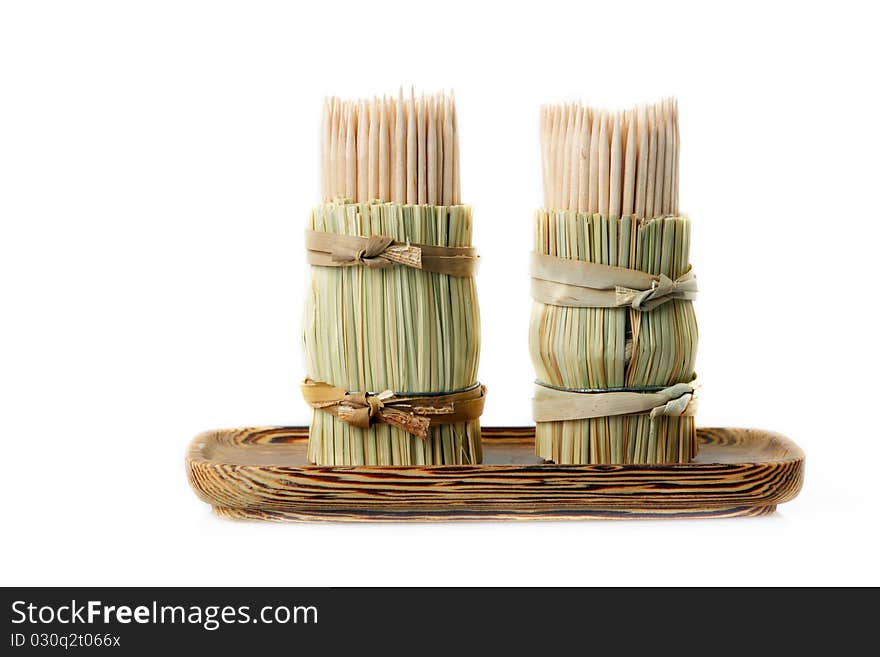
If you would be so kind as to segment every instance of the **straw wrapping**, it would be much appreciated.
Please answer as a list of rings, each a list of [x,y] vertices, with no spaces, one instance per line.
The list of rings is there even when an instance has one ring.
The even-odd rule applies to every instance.
[[[665,275],[664,289],[691,271],[688,255],[690,224],[686,217],[665,215],[648,221],[630,215],[616,218],[594,213],[543,210],[536,214],[535,251],[563,272],[554,278],[578,283],[581,264],[599,264],[589,285],[607,288],[604,302],[608,307],[593,307],[589,304],[555,305],[538,301],[533,304],[530,349],[540,383],[560,388],[610,391],[618,388],[667,387],[693,380],[697,338],[692,299],[672,298],[646,312],[628,305],[618,306],[618,287],[644,291],[658,288]],[[544,421],[536,417],[536,449],[539,455],[558,463],[633,463],[686,462],[695,455],[696,445],[693,415],[630,414]],[[620,290],[620,295],[638,303],[633,293]],[[596,289],[573,288],[580,295]],[[562,260],[572,261],[571,269]]]
[[[629,307],[639,311],[650,311],[666,302],[676,299],[693,301],[698,293],[696,278],[691,268],[674,280],[662,273],[656,276],[637,270],[591,262],[575,260],[533,252],[531,256],[532,298],[536,301],[549,305],[584,308],[608,308]]]
[[[382,235],[358,236],[311,230],[307,230],[305,237],[308,263],[314,266],[364,266],[372,268],[384,268],[399,265],[435,273],[453,276],[475,276],[479,259],[473,247],[458,247],[436,246],[397,241],[390,237]]]
[[[333,414],[342,421],[359,428],[366,429],[379,422],[394,426],[420,438],[426,439],[430,425],[451,424],[476,420],[482,415],[487,387],[480,384],[462,390],[439,394],[398,394],[388,389],[380,393],[361,392],[353,393],[326,383],[306,379],[301,386],[305,401],[315,409]]]
[[[548,422],[628,415],[649,415],[653,418],[661,415],[668,416],[695,416],[698,386],[696,380],[689,383],[678,383],[656,391],[646,392],[626,390],[604,391],[589,391],[566,389],[536,383],[533,401],[533,412],[535,420],[539,422]]]

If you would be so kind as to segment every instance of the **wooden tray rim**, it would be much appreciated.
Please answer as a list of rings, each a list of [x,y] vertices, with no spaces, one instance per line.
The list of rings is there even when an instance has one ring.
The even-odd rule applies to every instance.
[[[192,439],[187,450],[187,463],[201,463],[207,465],[225,465],[241,467],[270,467],[276,470],[309,471],[322,472],[365,470],[371,472],[386,470],[417,470],[423,472],[451,473],[455,471],[486,468],[497,469],[513,469],[536,468],[555,470],[595,472],[629,470],[667,470],[671,472],[680,470],[711,469],[727,466],[735,467],[764,465],[769,463],[788,464],[805,461],[805,453],[795,442],[778,432],[756,428],[698,427],[698,440],[703,444],[702,434],[734,430],[763,436],[768,440],[776,441],[788,456],[764,460],[746,460],[729,463],[712,461],[676,464],[561,464],[546,461],[539,463],[504,463],[457,465],[341,465],[326,466],[307,463],[300,465],[258,465],[221,461],[207,457],[204,452],[210,448],[210,443],[222,435],[274,431],[296,434],[295,440],[285,442],[306,442],[308,438],[308,426],[298,425],[267,425],[259,426],[209,430],[201,432]],[[483,444],[505,442],[520,443],[530,440],[529,432],[534,432],[534,425],[516,426],[488,426],[481,429]],[[272,443],[251,443],[265,446]],[[516,433],[522,433],[522,436],[510,435]]]

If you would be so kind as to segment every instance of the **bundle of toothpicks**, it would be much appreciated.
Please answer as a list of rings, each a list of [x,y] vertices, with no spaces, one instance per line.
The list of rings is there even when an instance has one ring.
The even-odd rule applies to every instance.
[[[305,309],[303,338],[308,376],[302,387],[305,399],[314,409],[307,452],[311,461],[320,465],[423,465],[479,463],[481,459],[479,416],[486,390],[476,381],[480,346],[480,321],[474,276],[477,257],[472,245],[472,210],[460,202],[459,140],[454,96],[444,93],[418,97],[401,93],[392,98],[354,100],[326,99],[323,112],[321,150],[322,203],[312,210],[305,239],[312,271]]]
[[[536,454],[550,461],[568,464],[684,463],[697,455],[695,424],[695,362],[698,334],[692,303],[697,288],[689,264],[690,221],[678,212],[679,142],[677,101],[671,99],[625,111],[607,111],[576,104],[544,106],[540,118],[545,207],[535,214],[532,266],[533,307],[530,330],[530,351],[538,379],[535,386]]]

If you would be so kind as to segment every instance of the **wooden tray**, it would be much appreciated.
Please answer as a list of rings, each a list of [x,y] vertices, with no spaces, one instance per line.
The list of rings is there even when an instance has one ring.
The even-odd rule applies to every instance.
[[[307,427],[266,427],[211,431],[200,434],[191,443],[187,457],[188,480],[200,498],[213,506],[216,515],[233,519],[367,521],[432,521],[499,519],[664,518],[759,516],[774,512],[777,504],[792,500],[802,487],[804,455],[800,448],[781,435],[760,430],[721,428],[699,429],[700,454],[694,463],[683,465],[559,465],[543,462],[534,455],[534,428],[483,428],[484,463],[474,466],[356,466],[320,467],[306,463]]]

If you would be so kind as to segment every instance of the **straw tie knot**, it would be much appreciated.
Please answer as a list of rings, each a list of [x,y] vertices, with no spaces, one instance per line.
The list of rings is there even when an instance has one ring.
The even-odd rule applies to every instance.
[[[391,265],[391,261],[383,256],[393,242],[392,238],[384,236],[372,236],[368,238],[365,247],[357,251],[354,259],[368,267],[387,267]],[[347,254],[342,254],[342,259],[347,259]]]
[[[368,393],[348,393],[340,404],[339,409],[340,418],[352,425],[362,428],[368,428],[376,421],[381,418],[385,405],[385,401],[394,397],[394,393],[388,389],[378,394]]]
[[[697,291],[696,280],[692,270],[688,270],[685,274],[674,280],[662,274],[652,281],[649,289],[641,291],[619,286],[615,288],[615,292],[618,305],[628,305],[638,311],[648,311],[668,301],[675,299],[692,300]]]
[[[668,399],[665,403],[661,403],[650,410],[649,440],[655,440],[658,430],[658,418],[665,416],[675,417],[679,416],[694,415],[696,411],[698,384],[696,379],[690,383],[681,383],[668,387],[660,393]]]
[[[659,404],[651,409],[650,414],[652,419],[662,416],[681,416],[692,414],[695,410],[695,404],[698,387],[696,379],[689,383],[679,383],[662,390],[660,393],[667,401],[661,400]]]
[[[315,409],[333,414],[340,420],[358,428],[367,429],[377,423],[389,424],[422,439],[426,438],[431,424],[452,424],[476,420],[482,414],[486,388],[478,383],[468,388],[446,393],[400,394],[387,389],[381,393],[359,392],[350,392],[323,382],[307,379],[300,385],[306,402]]]
[[[384,403],[381,396],[371,395],[367,394],[366,399],[369,406],[368,411],[369,420],[370,418],[371,422],[384,407]],[[381,394],[384,394],[392,395],[391,391],[387,390]]]
[[[415,244],[408,240],[400,241],[384,235],[362,236],[306,230],[305,241],[309,263],[314,266],[333,267],[364,266],[370,268],[386,268],[398,265],[428,272],[458,277],[474,276],[479,259],[473,247],[458,247]]]

